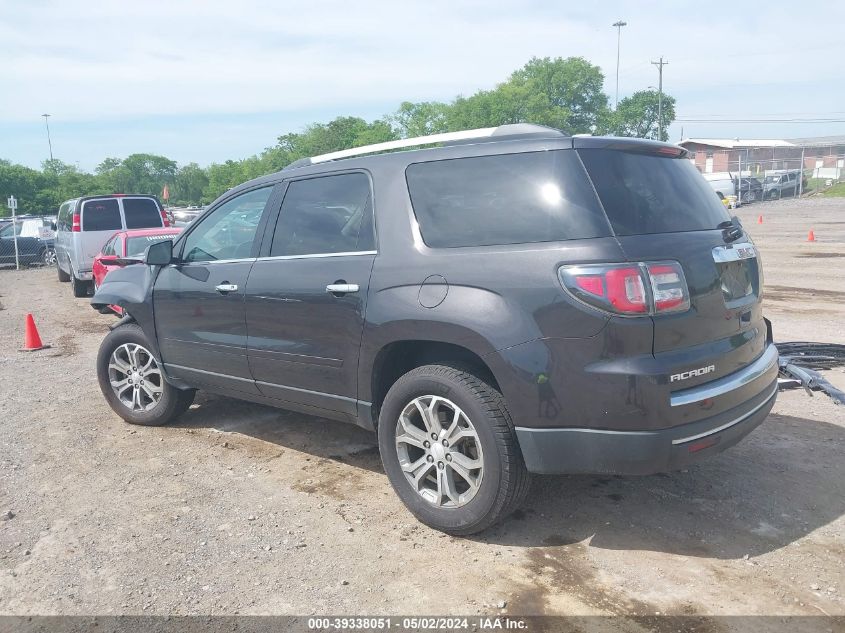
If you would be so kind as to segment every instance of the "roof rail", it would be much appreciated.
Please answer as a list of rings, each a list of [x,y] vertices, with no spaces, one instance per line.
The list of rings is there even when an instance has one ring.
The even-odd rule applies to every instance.
[[[499,126],[452,132],[402,139],[357,147],[328,153],[308,158],[300,159],[284,168],[289,169],[367,154],[376,153],[397,149],[440,143],[449,144],[476,140],[528,135],[557,136],[563,136],[563,133],[558,130],[544,126],[531,124],[508,124]]]

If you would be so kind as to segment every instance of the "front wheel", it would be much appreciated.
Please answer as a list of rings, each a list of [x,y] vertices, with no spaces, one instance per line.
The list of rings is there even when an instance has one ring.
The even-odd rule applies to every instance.
[[[112,409],[128,423],[149,426],[160,426],[176,418],[188,409],[195,396],[195,390],[179,390],[165,381],[159,360],[154,356],[146,336],[137,324],[131,323],[116,328],[107,335],[101,344],[97,360],[98,381],[102,392]]]
[[[504,399],[496,389],[474,375],[451,366],[429,365],[415,369],[401,377],[389,390],[379,415],[378,438],[383,464],[391,484],[405,505],[420,521],[433,528],[454,535],[469,535],[488,528],[515,510],[527,494],[529,478]]]
[[[41,258],[42,262],[45,266],[53,266],[56,261],[56,255],[55,250],[50,248],[46,248],[41,254]]]
[[[62,270],[59,263],[57,255],[55,258],[55,264],[57,273],[58,281],[61,282],[66,282],[70,281],[70,275]]]

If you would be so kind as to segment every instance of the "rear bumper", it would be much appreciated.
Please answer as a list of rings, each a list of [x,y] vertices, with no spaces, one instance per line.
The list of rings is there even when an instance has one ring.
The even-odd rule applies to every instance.
[[[573,474],[577,473],[642,475],[675,470],[718,453],[736,444],[764,420],[774,404],[777,393],[776,377],[759,393],[740,405],[709,418],[671,428],[651,431],[622,431],[576,428],[533,428],[517,427],[516,432],[527,468],[531,472],[541,474]]]

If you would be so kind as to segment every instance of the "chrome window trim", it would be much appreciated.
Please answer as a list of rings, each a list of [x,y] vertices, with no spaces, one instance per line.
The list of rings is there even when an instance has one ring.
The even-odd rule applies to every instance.
[[[679,445],[718,433],[731,427],[745,420],[769,403],[776,394],[779,386],[775,383],[774,387],[767,397],[759,404],[749,411],[744,413],[740,416],[733,420],[717,427],[695,435],[672,440],[672,445]]]
[[[255,257],[250,258],[222,259],[217,260],[199,261],[181,261],[172,263],[171,265],[180,266],[201,266],[219,264],[246,263],[257,261]]]
[[[778,353],[775,345],[771,344],[758,359],[742,369],[717,380],[699,386],[676,392],[670,396],[670,405],[673,407],[686,405],[719,396],[747,385],[763,376],[773,367],[777,367]]]
[[[727,246],[718,246],[712,249],[712,255],[715,262],[719,263],[723,263],[755,258],[757,254],[755,247],[751,243],[745,242]]]
[[[299,259],[322,258],[336,257],[353,256],[377,255],[377,251],[373,250],[369,251],[340,252],[334,253],[323,253],[296,255],[285,255],[260,257],[256,258],[256,261],[290,260]]]

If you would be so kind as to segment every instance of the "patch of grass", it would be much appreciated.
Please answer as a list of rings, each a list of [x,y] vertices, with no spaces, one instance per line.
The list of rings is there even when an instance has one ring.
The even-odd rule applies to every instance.
[[[841,182],[834,185],[821,194],[825,197],[845,197],[845,182]]]

